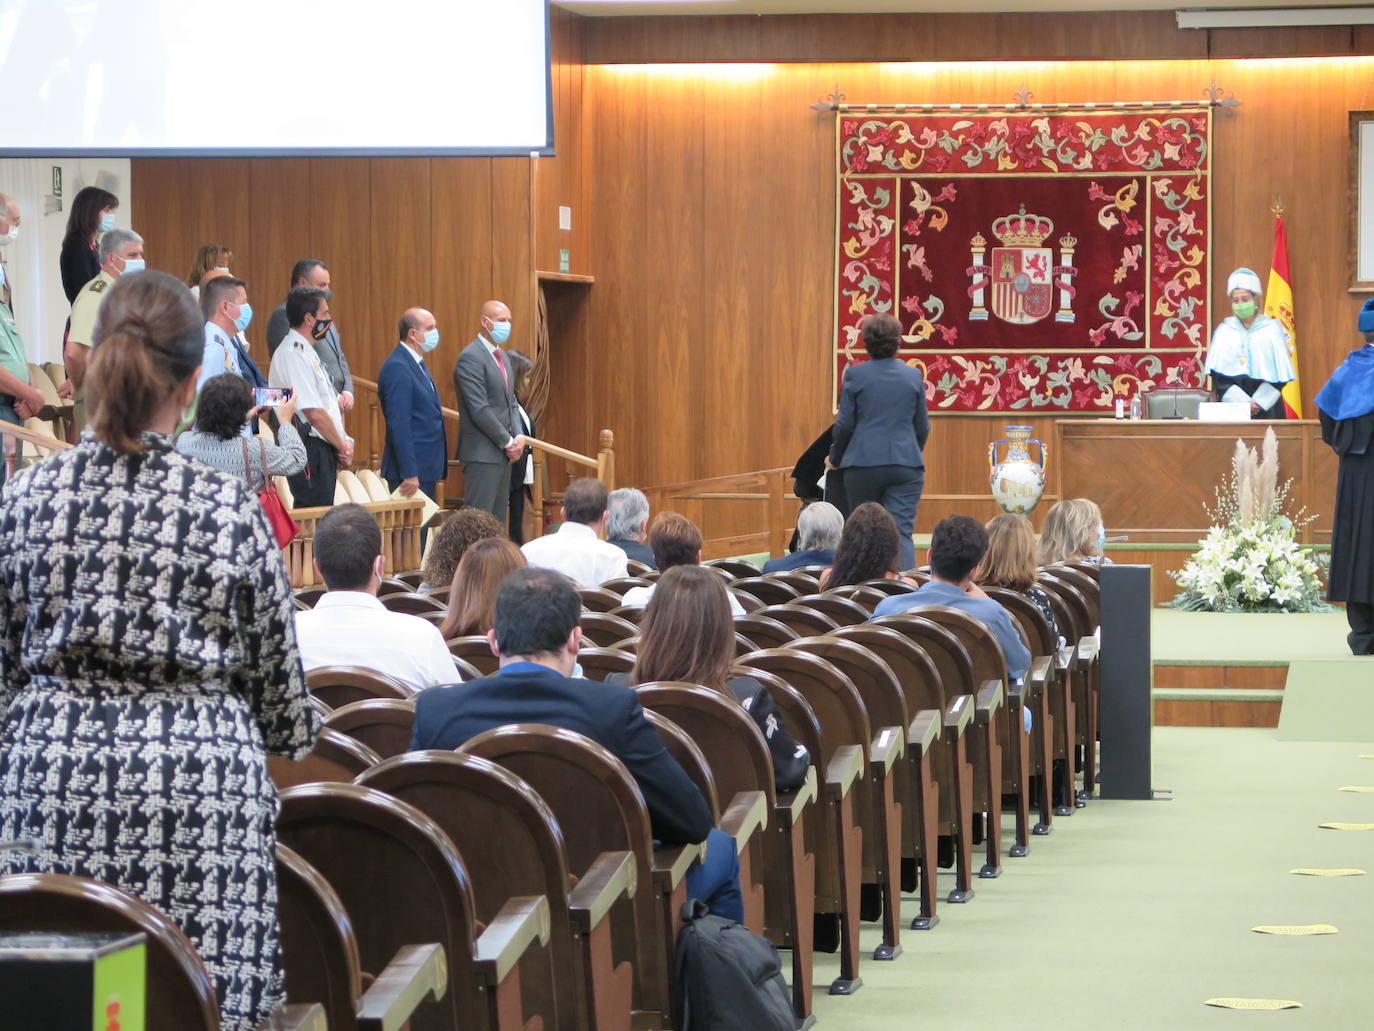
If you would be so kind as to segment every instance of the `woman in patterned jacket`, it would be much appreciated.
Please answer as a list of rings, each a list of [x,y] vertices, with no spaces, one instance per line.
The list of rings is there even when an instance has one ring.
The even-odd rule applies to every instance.
[[[318,733],[297,653],[286,569],[259,504],[242,479],[200,466],[174,451],[170,437],[195,394],[204,323],[186,287],[167,274],[149,271],[124,277],[109,292],[100,309],[88,379],[92,416],[80,442],[11,478],[0,501],[0,839],[32,839],[37,857],[1,853],[0,871],[37,870],[90,877],[119,886],[163,911],[189,935],[213,976],[226,1031],[255,1028],[283,1000],[274,867],[276,793],[267,773],[266,753],[301,756]]]

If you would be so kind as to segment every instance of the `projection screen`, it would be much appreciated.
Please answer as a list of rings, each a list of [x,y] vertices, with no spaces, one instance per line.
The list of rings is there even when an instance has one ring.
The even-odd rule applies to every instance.
[[[479,155],[551,153],[552,133],[547,0],[228,0],[0,0],[0,154],[172,156],[177,155]]]

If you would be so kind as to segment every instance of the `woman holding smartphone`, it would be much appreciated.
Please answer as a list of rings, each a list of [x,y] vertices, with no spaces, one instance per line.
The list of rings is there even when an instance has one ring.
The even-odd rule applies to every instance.
[[[246,479],[253,490],[262,490],[264,463],[268,475],[290,476],[300,472],[307,461],[304,445],[292,422],[296,404],[293,396],[275,408],[279,423],[277,444],[260,436],[244,436],[244,426],[255,420],[261,409],[254,407],[254,391],[244,379],[233,373],[224,373],[207,380],[200,392],[194,427],[177,438],[176,449],[183,454],[236,477]]]

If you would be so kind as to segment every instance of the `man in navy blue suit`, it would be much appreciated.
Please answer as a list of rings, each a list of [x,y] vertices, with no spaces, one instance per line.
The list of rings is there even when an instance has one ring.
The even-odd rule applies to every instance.
[[[697,787],[664,747],[631,688],[571,677],[582,638],[580,600],[570,580],[554,570],[527,566],[508,575],[498,589],[494,625],[487,638],[500,663],[498,674],[447,688],[431,688],[417,696],[412,748],[451,750],[487,730],[513,723],[541,723],[575,731],[595,740],[620,759],[639,786],[646,804],[654,837],[667,846],[707,842],[706,858],[687,873],[688,894],[706,903],[713,913],[738,921],[744,919],[734,841],[713,826],[712,812]]]
[[[420,491],[434,500],[438,482],[446,477],[447,443],[438,391],[423,358],[438,345],[440,338],[434,315],[422,308],[410,308],[402,315],[399,325],[399,343],[383,364],[377,384],[386,428],[381,474],[393,491],[398,489],[408,499]]]

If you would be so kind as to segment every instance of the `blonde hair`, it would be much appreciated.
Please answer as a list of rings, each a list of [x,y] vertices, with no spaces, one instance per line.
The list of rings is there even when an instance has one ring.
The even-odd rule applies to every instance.
[[[1029,519],[1021,515],[1005,513],[995,517],[986,524],[988,547],[979,565],[978,581],[981,585],[1004,587],[1016,591],[1025,591],[1034,585],[1037,575],[1035,538]]]
[[[527,565],[524,554],[510,541],[502,536],[478,540],[466,550],[457,566],[449,590],[449,611],[440,629],[441,636],[445,638],[485,633],[494,626],[496,598],[500,583],[512,572]]]
[[[1039,549],[1039,561],[1042,566],[1077,561],[1102,554],[1098,539],[1098,528],[1103,522],[1101,512],[1097,504],[1086,497],[1059,501],[1050,509],[1040,536]]]

